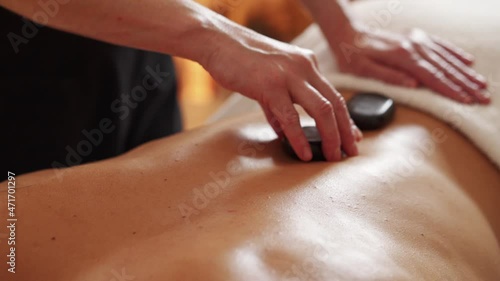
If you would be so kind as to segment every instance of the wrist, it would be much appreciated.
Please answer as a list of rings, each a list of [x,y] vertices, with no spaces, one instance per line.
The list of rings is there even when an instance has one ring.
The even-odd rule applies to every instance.
[[[185,33],[182,38],[182,42],[184,42],[186,51],[184,57],[197,62],[206,69],[212,60],[216,60],[216,56],[221,53],[225,53],[227,49],[238,41],[237,35],[239,34],[235,28],[234,23],[230,21],[222,16],[211,11],[208,11],[199,17],[197,26],[190,31]]]
[[[359,33],[361,24],[354,14],[351,13],[349,0],[329,0],[328,2],[323,0],[303,0],[303,1],[309,9],[317,22],[330,45],[331,49],[337,57],[341,52],[342,46],[348,45],[352,45]]]
[[[354,45],[358,36],[359,36],[361,29],[359,25],[350,21],[344,21],[343,23],[331,28],[327,30],[322,30],[325,34],[326,38],[330,45],[333,50],[335,51],[340,48],[342,44]]]
[[[202,13],[198,12],[190,16],[189,23],[185,24],[185,28],[177,37],[175,41],[177,46],[172,54],[173,55],[178,56],[201,63],[204,59],[205,54],[212,44],[210,44],[211,38],[211,34],[214,33],[214,28],[211,20],[203,11]],[[171,38],[166,40],[173,40]]]

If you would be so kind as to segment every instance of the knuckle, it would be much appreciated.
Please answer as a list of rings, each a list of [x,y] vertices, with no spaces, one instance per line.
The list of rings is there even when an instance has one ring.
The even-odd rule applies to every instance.
[[[345,109],[347,109],[347,105],[345,100],[341,94],[337,92],[336,91],[337,100],[337,104],[340,108]]]
[[[429,62],[423,59],[417,61],[416,68],[416,72],[421,74],[423,78],[428,79],[434,79],[438,78],[436,76],[441,72],[441,75],[445,76],[444,75],[440,70],[433,65]]]
[[[314,52],[312,50],[306,49],[302,49],[301,52],[303,55],[309,59],[313,59],[314,55]]]
[[[448,61],[456,65],[461,65],[460,61],[454,56],[452,55],[448,52],[443,50],[444,49],[439,48],[438,50],[441,55]]]
[[[440,80],[444,80],[446,77],[445,73],[444,72],[440,70],[435,70],[433,74],[436,79]]]
[[[334,107],[333,106],[331,102],[324,100],[317,106],[316,110],[320,116],[325,116],[333,114]]]
[[[286,108],[288,109],[284,109],[278,116],[278,117],[280,120],[281,125],[285,128],[287,128],[295,126],[299,121],[299,116],[297,112],[293,109],[291,108]]]
[[[309,68],[314,67],[317,60],[315,55],[312,51],[308,50],[305,50],[301,52],[302,53],[296,55],[296,61],[299,63],[300,67],[304,67]]]
[[[412,56],[414,50],[413,43],[408,41],[406,41],[396,47],[393,51],[394,51],[394,55],[405,58],[408,58]]]
[[[451,66],[445,66],[444,68],[447,73],[452,77],[454,77],[458,79],[460,79],[464,78],[463,76],[458,70]]]
[[[310,50],[306,50],[305,53],[305,54],[308,59],[310,63],[315,63],[317,62],[317,58],[314,52]]]
[[[283,121],[279,124],[281,124],[283,128],[291,128],[295,126],[297,124],[298,120],[298,116],[296,117],[290,115],[285,118],[281,120]]]
[[[276,67],[278,68],[274,71],[273,71],[262,77],[263,87],[270,91],[276,91],[277,89],[281,89],[286,88],[287,80],[287,74],[283,71],[282,71],[281,67]]]

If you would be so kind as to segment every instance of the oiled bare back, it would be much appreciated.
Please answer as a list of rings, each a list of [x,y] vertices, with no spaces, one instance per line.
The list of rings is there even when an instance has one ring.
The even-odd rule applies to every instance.
[[[337,163],[301,163],[288,157],[261,115],[251,116],[221,124],[217,124],[147,144],[121,157],[58,172],[46,171],[17,177],[17,274],[11,275],[4,271],[0,272],[1,280],[90,280],[95,281],[126,280],[494,280],[500,280],[500,253],[498,242],[500,235],[500,175],[497,169],[465,139],[442,123],[417,112],[401,107],[394,122],[383,131],[367,134],[360,146],[360,156]],[[6,200],[1,199],[0,208],[5,209]],[[7,198],[3,183],[1,197]]]

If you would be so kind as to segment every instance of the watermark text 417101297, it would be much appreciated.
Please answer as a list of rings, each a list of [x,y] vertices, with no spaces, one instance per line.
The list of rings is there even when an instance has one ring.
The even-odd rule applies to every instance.
[[[8,233],[7,237],[8,253],[7,255],[8,259],[8,270],[11,274],[16,272],[16,225],[17,221],[16,212],[16,199],[15,195],[16,191],[16,184],[15,173],[8,171],[7,192],[7,225]]]

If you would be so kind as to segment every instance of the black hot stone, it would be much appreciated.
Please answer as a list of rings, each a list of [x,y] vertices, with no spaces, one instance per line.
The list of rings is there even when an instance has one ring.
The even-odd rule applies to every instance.
[[[312,161],[324,161],[326,160],[323,154],[322,149],[322,140],[319,132],[316,127],[312,126],[304,126],[302,128],[307,139],[311,147],[313,157]],[[287,138],[285,138],[283,143],[284,143],[285,148],[286,152],[295,158],[299,160],[299,158],[294,151],[289,142]]]
[[[347,106],[352,119],[361,130],[375,130],[383,127],[389,123],[393,119],[395,111],[395,106],[393,100],[379,94],[373,93],[361,93],[356,95],[347,102]]]

